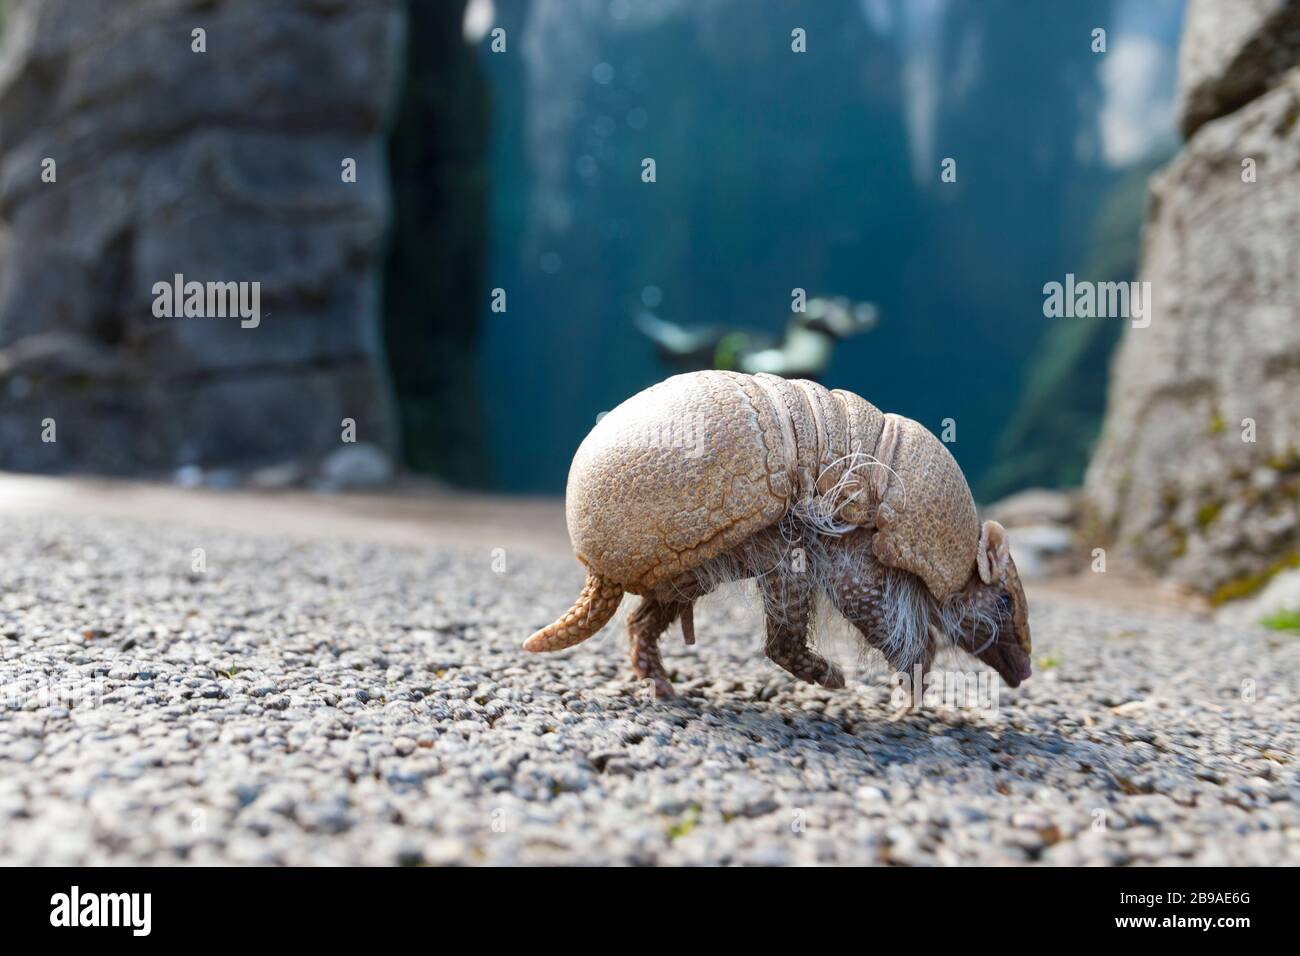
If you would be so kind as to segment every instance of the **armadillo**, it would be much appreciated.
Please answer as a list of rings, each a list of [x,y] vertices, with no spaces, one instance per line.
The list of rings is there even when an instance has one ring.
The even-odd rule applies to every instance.
[[[944,647],[966,651],[991,666],[1013,687],[1030,676],[1031,643],[1026,599],[1003,526],[991,520],[980,523],[967,481],[944,443],[916,421],[880,410],[854,393],[800,380],[723,371],[703,371],[674,376],[629,398],[598,421],[574,455],[566,487],[566,523],[575,555],[586,570],[586,582],[574,607],[523,643],[527,651],[559,651],[595,635],[614,615],[625,592],[642,598],[628,620],[633,671],[661,697],[673,692],[657,642],[678,619],[687,643],[694,643],[694,601],[724,582],[756,578],[764,607],[767,658],[801,680],[833,688],[845,685],[842,670],[814,649],[811,611],[821,593],[897,671],[924,674]]]

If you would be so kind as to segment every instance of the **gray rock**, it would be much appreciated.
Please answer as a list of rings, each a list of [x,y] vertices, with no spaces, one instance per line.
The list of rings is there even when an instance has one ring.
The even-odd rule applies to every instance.
[[[303,483],[306,477],[306,469],[298,462],[291,461],[256,469],[248,475],[247,484],[253,488],[272,490],[277,490],[294,487]]]
[[[375,445],[366,442],[347,443],[328,454],[321,466],[318,487],[327,490],[353,490],[379,487],[391,481],[393,476],[393,465],[388,455]]]
[[[1300,567],[1278,573],[1258,594],[1242,600],[1229,603],[1219,609],[1215,619],[1227,626],[1252,626],[1281,612],[1300,614]]]
[[[1205,593],[1228,595],[1248,589],[1294,554],[1300,493],[1300,391],[1294,369],[1300,352],[1300,249],[1293,224],[1300,215],[1300,138],[1295,132],[1300,110],[1300,66],[1285,74],[1274,88],[1230,114],[1201,126],[1183,151],[1152,185],[1141,277],[1151,283],[1154,310],[1149,328],[1127,328],[1113,366],[1108,409],[1101,439],[1085,483],[1099,536],[1090,546],[1107,542],[1160,574]],[[1242,181],[1242,161],[1255,161],[1259,180]]]
[[[1070,556],[1074,548],[1074,533],[1069,527],[1039,524],[1023,526],[1010,530],[1009,537],[1011,552],[1021,577],[1026,580],[1032,580],[1068,569]]]
[[[1050,489],[1032,488],[1015,493],[986,506],[983,510],[982,517],[998,521],[1008,529],[1031,525],[1045,525],[1072,526],[1077,517],[1079,494],[1075,492]]]
[[[381,126],[396,84],[403,16],[400,0],[351,5],[318,0],[277,0],[256,6],[230,0],[97,4],[89,17],[78,0],[14,0],[6,15],[7,58],[0,66],[0,394],[0,467],[37,470],[83,469],[113,473],[164,472],[189,464],[253,465],[282,459],[314,460],[338,445],[341,418],[352,417],[366,440],[387,446],[393,421],[379,344],[376,276],[388,212]],[[163,318],[154,316],[154,286],[179,274],[187,281],[258,283],[261,324],[243,329],[239,317]],[[190,30],[200,21],[207,32],[207,53],[192,52]],[[58,424],[58,442],[41,442],[39,422],[52,416]],[[342,182],[342,159],[358,161],[357,182]],[[57,181],[44,183],[42,160],[57,160]]]
[[[1183,136],[1190,137],[1207,122],[1234,111],[1265,92],[1300,61],[1300,3],[1295,0],[1190,0],[1185,15],[1179,63],[1178,120]]]

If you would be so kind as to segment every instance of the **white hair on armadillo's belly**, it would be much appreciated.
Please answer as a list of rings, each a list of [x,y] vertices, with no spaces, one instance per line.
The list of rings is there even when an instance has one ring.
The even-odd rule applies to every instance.
[[[930,627],[936,623],[936,602],[923,581],[911,572],[890,568],[884,574],[884,593],[882,614],[887,626],[887,634],[883,651],[891,661],[905,662],[901,666],[908,668],[924,659],[930,640]]]
[[[932,625],[941,625],[938,603],[920,578],[905,570],[881,566],[869,547],[827,549],[827,534],[816,531],[806,536],[808,561],[807,572],[816,591],[828,597],[830,607],[838,611],[837,586],[842,581],[868,581],[878,577],[882,580],[880,618],[887,628],[882,647],[872,648],[855,632],[860,668],[872,670],[875,656],[873,650],[883,651],[889,660],[915,662],[923,659],[929,640],[929,630]],[[837,615],[823,615],[822,621],[841,616]]]
[[[855,514],[855,523],[845,520],[845,509],[882,482],[885,471],[900,484],[902,479],[886,462],[858,449],[825,464],[814,480],[805,482],[802,490],[778,524],[692,570],[693,594],[682,594],[684,601],[739,581],[751,582],[742,604],[762,609],[765,595],[793,594],[810,587],[814,595],[809,637],[822,647],[829,632],[844,630],[841,614],[826,612],[839,609],[836,586],[843,581],[861,582],[879,593],[874,640],[894,665],[908,667],[925,658],[931,649],[938,652],[957,647],[958,634],[988,633],[987,643],[997,639],[997,621],[988,610],[961,592],[943,600],[936,599],[921,577],[905,569],[880,566],[869,545],[850,547],[830,546],[843,536],[871,523],[872,512]],[[864,640],[856,639],[861,665],[875,656]],[[779,599],[766,603],[779,622],[787,609]],[[984,648],[961,648],[977,652]]]
[[[764,594],[775,594],[807,585],[806,575],[817,572],[823,562],[817,559],[821,549],[810,547],[810,535],[803,534],[802,522],[791,512],[772,528],[772,533],[756,535],[738,547],[710,559],[691,571],[693,582],[689,591],[703,595],[716,595],[723,591],[730,600],[739,597],[742,603],[762,615],[765,609]],[[773,601],[770,608],[780,622],[785,608],[779,601]]]
[[[750,586],[740,590],[746,604],[763,613],[763,596],[810,587],[815,597],[811,611],[810,637],[821,650],[844,643],[840,638],[852,631],[852,644],[858,651],[858,670],[875,670],[872,650],[840,616],[836,592],[838,582],[856,579],[866,581],[879,577],[883,580],[880,617],[887,627],[883,650],[894,661],[916,662],[924,658],[932,625],[947,637],[971,612],[955,600],[940,605],[919,577],[905,570],[880,567],[869,547],[854,548],[828,547],[841,533],[824,531],[824,522],[809,519],[809,510],[794,508],[774,528],[772,534],[756,536],[743,545],[706,562],[692,572],[699,593],[713,593],[723,586],[745,581]],[[783,606],[775,600],[770,607],[780,621]]]

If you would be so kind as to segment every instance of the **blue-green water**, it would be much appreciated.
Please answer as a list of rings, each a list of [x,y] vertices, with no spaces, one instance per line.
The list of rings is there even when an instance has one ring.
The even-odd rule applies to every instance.
[[[1072,2],[900,0],[534,2],[497,3],[494,22],[507,30],[507,52],[480,51],[494,93],[488,286],[506,290],[507,312],[494,314],[485,299],[482,365],[494,484],[510,491],[560,492],[572,453],[599,413],[670,373],[631,322],[645,300],[673,321],[783,329],[793,287],[876,302],[882,318],[874,332],[840,344],[823,380],[939,430],[943,419],[955,419],[957,439],[950,447],[973,481],[987,471],[1049,322],[1042,314],[1043,286],[1098,259],[1096,219],[1128,170],[1171,146],[1174,63],[1182,0]],[[807,53],[791,52],[791,29],[806,30]],[[641,182],[644,157],[656,161],[657,182]],[[956,183],[941,182],[943,159],[956,160]],[[1092,30],[1106,29],[1107,52],[1094,53]]]

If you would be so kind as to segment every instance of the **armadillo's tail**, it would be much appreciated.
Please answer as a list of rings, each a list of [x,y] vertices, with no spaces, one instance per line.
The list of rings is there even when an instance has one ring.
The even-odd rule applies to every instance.
[[[530,636],[523,644],[523,649],[532,652],[556,651],[571,647],[587,639],[601,629],[615,614],[624,593],[622,587],[589,570],[582,592],[574,605],[555,622]]]

